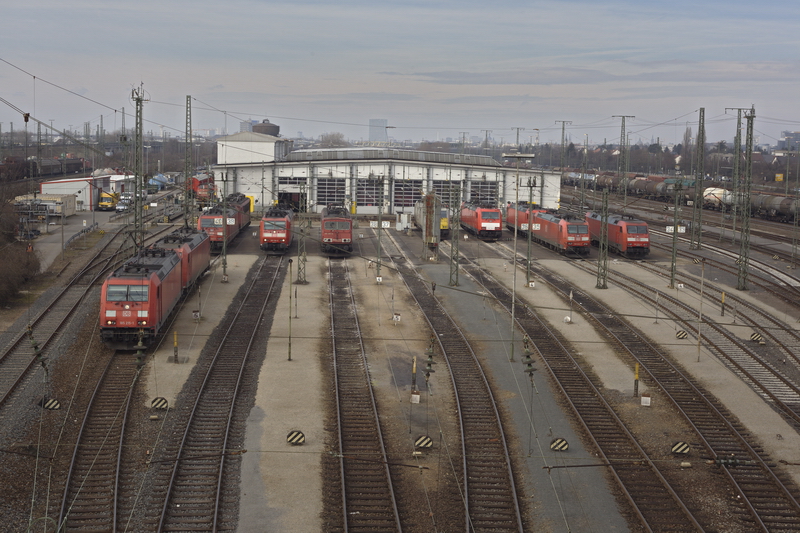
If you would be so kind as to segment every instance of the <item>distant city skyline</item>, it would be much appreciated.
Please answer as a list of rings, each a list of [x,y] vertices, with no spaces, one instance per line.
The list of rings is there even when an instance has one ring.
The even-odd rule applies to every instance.
[[[403,3],[350,0],[334,3],[306,0],[288,3],[263,0],[140,2],[128,5],[86,0],[68,3],[38,0],[27,3],[3,1],[6,28],[0,36],[0,122],[3,130],[24,128],[20,111],[60,130],[82,131],[87,121],[94,132],[102,115],[105,130],[120,129],[124,107],[126,127],[132,128],[134,107],[129,94],[141,84],[149,100],[144,107],[145,129],[181,135],[185,128],[185,98],[192,95],[192,128],[236,132],[241,121],[270,119],[288,137],[301,130],[309,138],[336,131],[351,140],[369,140],[369,119],[386,118],[392,138],[435,141],[466,136],[509,141],[520,131],[520,139],[561,142],[561,121],[566,121],[566,135],[576,143],[619,143],[620,115],[631,116],[626,125],[632,143],[659,137],[664,144],[681,142],[688,126],[696,136],[699,107],[705,107],[707,141],[733,140],[737,109],[755,107],[755,132],[760,143],[778,145],[781,130],[800,131],[800,103],[796,95],[800,82],[800,4],[779,0],[756,5],[742,0],[662,3],[625,0],[598,3],[585,0],[477,2],[473,0]]]

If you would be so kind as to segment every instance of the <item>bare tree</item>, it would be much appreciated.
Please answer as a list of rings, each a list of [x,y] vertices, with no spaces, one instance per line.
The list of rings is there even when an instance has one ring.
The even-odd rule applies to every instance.
[[[336,132],[326,133],[320,136],[320,146],[324,148],[332,148],[347,147],[351,144],[345,140],[344,134]]]

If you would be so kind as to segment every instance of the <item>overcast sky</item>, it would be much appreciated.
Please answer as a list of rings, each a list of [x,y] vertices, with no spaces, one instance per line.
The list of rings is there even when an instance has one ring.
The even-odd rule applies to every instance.
[[[521,140],[561,141],[561,121],[569,121],[566,134],[575,143],[618,142],[622,114],[632,141],[680,143],[688,125],[696,134],[699,108],[704,107],[708,142],[734,138],[737,114],[725,108],[755,108],[757,141],[776,144],[782,130],[800,131],[800,3],[796,1],[598,1],[352,0],[323,1],[183,0],[93,1],[1,0],[3,30],[0,34],[0,98],[58,129],[82,130],[87,121],[94,132],[102,114],[106,131],[120,128],[122,107],[128,115],[126,127],[133,127],[131,91],[141,83],[149,100],[144,107],[145,130],[158,132],[161,125],[174,136],[183,134],[186,95],[193,96],[193,127],[238,130],[240,120],[268,120],[279,125],[283,136],[317,136],[326,132],[340,132],[352,140],[367,139],[369,118],[387,118],[394,139],[435,140],[469,135],[511,141],[519,127]],[[22,116],[0,100],[2,131],[23,129]]]

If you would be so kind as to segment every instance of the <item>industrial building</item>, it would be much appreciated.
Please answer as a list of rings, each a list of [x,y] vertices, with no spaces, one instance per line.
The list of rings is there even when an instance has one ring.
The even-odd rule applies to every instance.
[[[278,132],[269,135],[253,132],[239,133],[218,139],[218,162],[213,168],[220,194],[241,193],[253,197],[257,211],[279,202],[291,203],[297,207],[306,206],[310,212],[319,213],[328,204],[345,204],[353,214],[377,215],[382,204],[384,214],[411,213],[415,202],[431,190],[439,194],[447,205],[460,205],[461,201],[478,201],[500,206],[508,202],[532,200],[546,208],[558,208],[560,193],[560,173],[529,169],[517,169],[515,162],[505,167],[490,156],[446,153],[370,147],[292,150],[292,142],[277,136]]]

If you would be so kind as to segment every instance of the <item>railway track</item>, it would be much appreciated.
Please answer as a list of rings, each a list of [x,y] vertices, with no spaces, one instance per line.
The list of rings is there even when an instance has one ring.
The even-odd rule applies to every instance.
[[[733,312],[734,320],[752,328],[753,332],[761,335],[768,345],[771,351],[776,353],[770,354],[773,360],[779,361],[785,365],[787,361],[793,362],[793,366],[800,368],[800,357],[797,352],[800,348],[800,333],[761,308],[734,294],[722,291],[713,285],[682,274],[680,280],[684,290],[690,290],[699,295],[703,295],[712,308],[720,308],[723,315],[725,306]],[[663,277],[670,275],[666,267],[662,265],[648,262],[638,262],[638,266]],[[710,265],[720,268],[713,261]]]
[[[329,300],[331,312],[331,332],[333,344],[333,363],[338,425],[338,449],[341,482],[343,531],[400,532],[402,528],[390,470],[360,330],[347,260],[331,258],[329,262]]]
[[[742,342],[735,336],[707,317],[700,328],[695,320],[689,320],[688,317],[695,317],[696,309],[667,294],[661,293],[657,303],[650,287],[631,277],[617,272],[609,271],[609,277],[637,297],[659,307],[684,329],[693,332],[695,339],[700,335],[706,348],[711,351],[752,388],[766,401],[770,403],[797,427],[800,427],[800,388],[788,379]],[[583,265],[577,265],[588,272],[588,268]]]
[[[57,531],[103,531],[112,532],[124,530],[124,517],[120,511],[121,501],[121,483],[125,430],[133,389],[142,367],[136,364],[136,355],[119,353],[107,353],[108,362],[90,400],[89,406],[82,421],[70,463],[60,508]]]
[[[800,299],[800,280],[786,273],[780,272],[775,268],[752,258],[748,262],[749,267],[748,276],[748,282],[779,298],[794,304]],[[702,256],[697,252],[678,250],[677,255],[692,259],[702,259],[709,265],[717,268],[734,276],[738,276],[737,255],[720,248],[706,245],[703,249],[709,249],[718,253],[723,257],[729,257],[729,262]],[[664,251],[671,251],[671,245],[651,242],[651,248],[658,248]],[[657,234],[661,232],[651,232]]]
[[[758,445],[752,442],[746,429],[733,421],[730,413],[655,347],[646,340],[646,336],[625,322],[613,311],[568,281],[536,264],[530,266],[539,278],[544,280],[566,300],[573,294],[573,301],[582,310],[584,317],[607,335],[622,353],[639,363],[695,431],[707,458],[720,464],[720,469],[738,496],[740,519],[760,531],[800,531],[800,507],[797,488],[783,476],[773,470],[771,460]],[[553,349],[546,345],[544,350],[531,336],[543,358],[550,358]],[[525,269],[525,259],[517,256],[516,265]],[[501,304],[505,305],[510,298],[507,294]]]
[[[740,497],[742,505],[747,512],[742,518],[752,522],[761,531],[800,531],[800,506],[797,488],[773,470],[771,461],[757,444],[751,442],[748,432],[740,426],[731,422],[730,414],[695,383],[693,379],[673,364],[657,349],[644,340],[643,336],[622,322],[615,313],[581,291],[576,298],[587,315],[600,324],[622,345],[629,351],[695,429],[708,457],[715,460],[734,460],[737,467],[723,466],[722,470]],[[566,282],[550,275],[547,280],[562,291],[575,289],[562,288]],[[637,294],[646,298],[646,291],[640,290]]]
[[[565,338],[539,318],[524,302],[518,301],[516,305],[515,320],[529,338],[536,351],[598,451],[599,464],[608,468],[638,520],[647,531],[699,531],[703,529],[687,506],[658,468],[605,399],[600,391],[574,358]],[[480,267],[468,259],[460,264],[502,307],[511,312],[512,293]]]
[[[131,250],[122,232],[119,232],[89,260],[88,264],[65,285],[51,300],[38,315],[32,318],[26,331],[20,331],[3,350],[0,356],[0,414],[4,405],[9,401],[37,364],[47,358],[51,349],[59,344],[64,325],[73,317],[92,288],[103,279],[104,274],[112,270],[127,257]],[[156,238],[171,228],[167,227],[151,237]]]
[[[224,480],[236,472],[239,463],[228,459],[245,451],[230,448],[231,426],[240,391],[243,387],[243,375],[254,344],[266,334],[260,326],[267,312],[268,305],[277,301],[277,283],[282,272],[282,257],[265,257],[243,295],[239,297],[240,305],[223,326],[224,332],[211,357],[197,364],[203,370],[192,375],[194,402],[189,406],[184,427],[176,431],[177,441],[167,447],[159,464],[165,469],[157,479],[164,479],[163,489],[158,489],[155,498],[163,500],[154,528],[158,531],[213,531],[231,529],[235,518],[225,514],[226,504],[235,505],[234,496],[224,491]]]
[[[464,334],[440,304],[430,289],[430,284],[423,280],[406,259],[394,262],[397,270],[428,321],[449,370],[456,400],[460,431],[462,466],[460,484],[463,494],[465,531],[521,532],[525,529],[506,436],[494,396],[486,375]],[[397,242],[392,245],[399,250]]]

